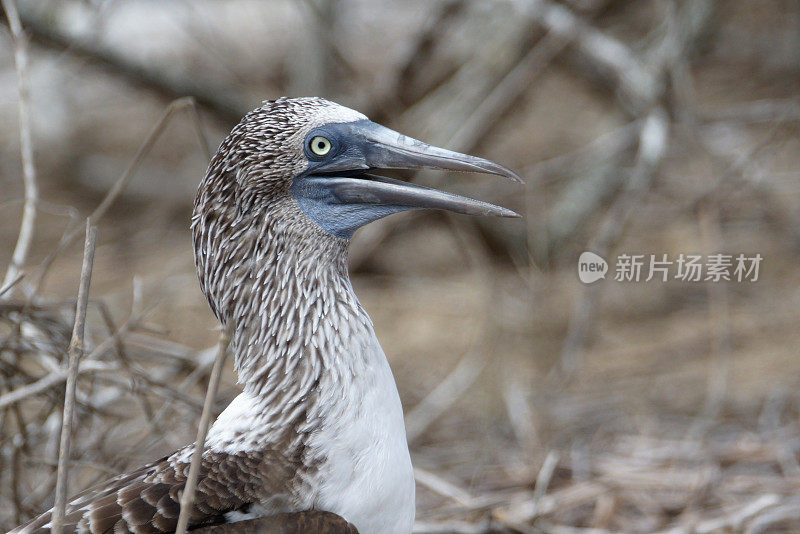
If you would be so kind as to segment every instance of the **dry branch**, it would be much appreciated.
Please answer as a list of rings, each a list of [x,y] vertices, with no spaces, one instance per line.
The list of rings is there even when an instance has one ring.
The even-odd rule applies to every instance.
[[[89,293],[96,242],[97,231],[87,218],[83,262],[76,306],[75,318],[72,338],[69,349],[69,364],[61,430],[55,502],[52,515],[52,534],[61,534],[68,490],[67,467],[70,460],[70,452],[76,391],[80,360],[83,355],[84,345],[84,333]]]
[[[199,121],[195,105],[195,100],[191,97],[184,97],[173,101],[168,105],[139,148],[130,164],[116,181],[99,204],[90,215],[88,219],[91,224],[96,224],[106,213],[121,194],[136,172],[144,159],[149,153],[164,131],[175,113],[186,108],[191,112],[201,150],[205,155],[210,155],[209,145]],[[71,245],[80,234],[79,228],[67,228],[55,250],[45,258],[40,268],[40,272],[34,287],[34,297],[41,288],[52,264],[58,255]]]
[[[414,473],[415,481],[419,484],[424,486],[438,494],[453,500],[460,505],[469,507],[476,499],[464,489],[444,479],[440,476],[432,472],[419,467],[414,467]]]
[[[663,70],[684,55],[710,21],[713,13],[713,4],[707,0],[695,0],[683,3],[671,20],[667,20],[666,27],[661,36],[656,36],[655,43],[642,54],[635,53],[629,46],[574,14],[568,7],[546,0],[537,0],[523,4],[522,10],[550,32],[572,42],[576,50],[598,70],[614,83],[624,101],[635,115],[641,115],[660,103],[665,91]]]
[[[187,529],[194,500],[194,494],[196,489],[205,441],[212,416],[213,409],[230,338],[227,331],[223,331],[220,336],[217,354],[213,366],[199,424],[188,476],[180,500],[180,512],[175,534],[185,534]]]
[[[621,91],[640,107],[649,107],[654,103],[661,90],[660,81],[649,65],[645,64],[622,42],[598,30],[575,14],[568,7],[545,0],[537,0],[524,4],[524,11],[550,32],[574,43],[577,49],[592,61],[602,71],[617,80]]]
[[[13,252],[11,261],[2,284],[3,290],[0,294],[0,301],[8,299],[12,294],[8,290],[13,287],[19,277],[26,261],[32,240],[35,226],[38,191],[31,129],[29,84],[27,72],[27,38],[23,30],[15,0],[2,0],[2,2],[14,42],[14,55],[17,77],[19,100],[18,106],[20,139],[20,149],[23,171],[25,201],[19,235]]]
[[[0,287],[0,300],[2,300],[1,296],[2,297],[20,282],[24,277],[24,273],[20,272],[15,278],[6,284]]]
[[[36,381],[4,394],[0,398],[0,410],[24,400],[35,396],[49,390],[67,380],[68,370],[59,370],[50,373],[41,378]],[[87,361],[79,368],[79,374],[94,372],[119,372],[118,367],[110,365],[104,362],[99,362]]]
[[[471,350],[468,354],[463,357],[449,374],[421,401],[406,414],[406,431],[408,442],[413,443],[418,439],[427,427],[458,399],[460,395],[474,383],[488,362],[479,351]]]

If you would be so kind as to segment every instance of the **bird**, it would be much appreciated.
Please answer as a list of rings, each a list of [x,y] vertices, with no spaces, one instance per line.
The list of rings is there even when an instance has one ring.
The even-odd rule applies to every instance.
[[[196,269],[202,291],[218,321],[230,332],[234,367],[241,390],[210,427],[204,446],[189,530],[207,534],[267,532],[411,533],[415,515],[415,483],[397,386],[370,319],[356,297],[348,274],[347,249],[355,231],[368,223],[406,210],[439,209],[467,215],[519,217],[509,209],[375,173],[391,169],[434,169],[492,174],[523,182],[516,172],[489,160],[432,146],[373,122],[357,111],[318,97],[269,99],[243,117],[219,146],[197,191],[191,222]],[[65,533],[174,533],[194,445],[190,444],[170,455],[87,490],[68,501],[62,526]],[[23,534],[50,532],[52,510],[11,532]]]

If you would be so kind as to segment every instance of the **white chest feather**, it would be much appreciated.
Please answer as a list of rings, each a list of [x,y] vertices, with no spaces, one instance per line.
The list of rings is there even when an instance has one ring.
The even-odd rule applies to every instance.
[[[313,507],[338,513],[356,526],[361,533],[410,533],[415,513],[415,494],[413,473],[407,444],[401,404],[394,380],[382,350],[375,343],[374,365],[368,379],[354,383],[356,389],[345,401],[350,407],[343,416],[322,427],[312,436],[311,445],[326,457],[317,477],[314,493]]]
[[[415,513],[415,493],[413,473],[407,444],[401,403],[394,379],[385,356],[373,335],[368,343],[360,343],[350,349],[359,353],[349,355],[363,362],[357,373],[345,380],[334,374],[323,375],[317,385],[318,406],[311,411],[308,423],[311,429],[305,444],[317,467],[306,483],[307,488],[299,497],[298,508],[324,510],[336,513],[355,525],[361,533],[407,534],[411,532]],[[207,440],[208,448],[219,452],[234,453],[260,444],[270,430],[264,427],[266,411],[262,399],[243,392],[225,410],[210,429]],[[268,411],[279,407],[273,404]]]

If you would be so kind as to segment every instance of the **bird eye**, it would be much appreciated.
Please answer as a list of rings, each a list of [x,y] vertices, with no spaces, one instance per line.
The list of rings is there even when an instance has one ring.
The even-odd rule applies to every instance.
[[[310,146],[311,150],[315,155],[322,156],[326,155],[331,149],[331,142],[327,138],[320,136],[316,136],[310,141]]]

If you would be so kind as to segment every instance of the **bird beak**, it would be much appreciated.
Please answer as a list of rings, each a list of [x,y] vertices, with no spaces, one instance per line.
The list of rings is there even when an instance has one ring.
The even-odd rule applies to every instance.
[[[414,184],[391,178],[367,174],[356,177],[336,177],[327,179],[328,189],[342,202],[348,204],[361,204],[398,208],[391,211],[402,211],[410,209],[441,209],[461,214],[483,216],[520,217],[513,211],[493,204]]]
[[[369,170],[392,169],[432,169],[493,174],[505,177],[520,183],[524,182],[515,172],[501,165],[485,159],[436,147],[406,136],[368,120],[332,125],[336,131],[331,133],[347,146],[340,156],[318,166],[312,173],[324,173],[327,190],[341,202],[349,204],[368,204],[378,206],[392,206],[401,209],[442,209],[469,215],[520,217],[515,212],[495,205],[399,180],[373,175]],[[348,176],[332,176],[342,172],[359,174]]]
[[[485,202],[395,179],[375,175],[372,171],[387,169],[433,169],[494,174],[519,182],[524,182],[516,173],[501,165],[485,159],[432,146],[367,120],[361,120],[356,122],[328,124],[312,132],[309,136],[320,135],[331,141],[331,156],[315,157],[307,152],[309,163],[306,172],[292,182],[292,192],[304,213],[328,232],[340,237],[349,238],[356,229],[370,222],[394,213],[414,209],[442,209],[461,214],[485,216],[520,217],[516,212]]]
[[[433,169],[492,174],[506,177],[519,183],[525,183],[515,172],[501,165],[485,159],[429,145],[369,121],[361,121],[353,123],[356,136],[363,136],[365,161],[370,168],[387,169]]]

